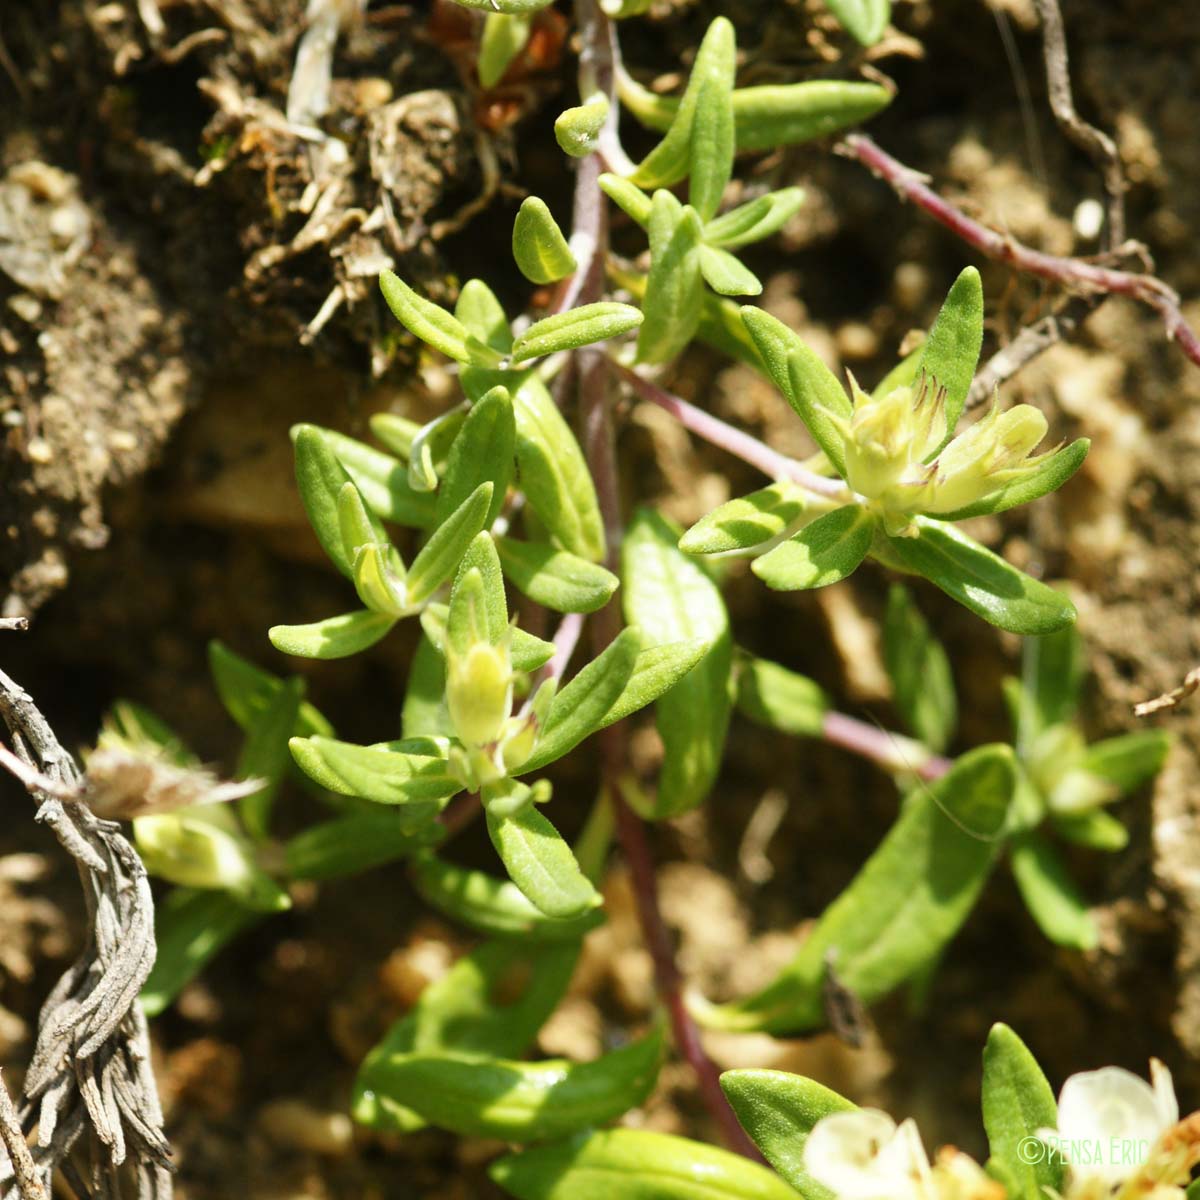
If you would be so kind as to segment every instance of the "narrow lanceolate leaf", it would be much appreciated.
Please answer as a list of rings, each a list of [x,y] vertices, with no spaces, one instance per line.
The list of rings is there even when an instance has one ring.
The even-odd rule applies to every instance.
[[[493,490],[491,504],[484,521],[484,528],[490,528],[503,506],[515,468],[516,425],[512,401],[506,389],[498,387],[486,393],[472,408],[450,448],[438,493],[435,518],[439,526],[451,516],[481,483],[490,482]]]
[[[185,985],[198,975],[212,958],[243,929],[261,919],[261,915],[225,891],[175,888],[155,910],[156,959],[140,995],[140,1003],[147,1017],[154,1017],[168,1008]]]
[[[409,601],[414,605],[422,604],[453,574],[470,543],[483,528],[491,505],[493,485],[488,481],[480,484],[434,532],[414,560],[409,570],[407,584]]]
[[[735,28],[727,21],[714,21],[702,45],[693,74],[701,73],[690,134],[689,202],[704,221],[710,220],[719,209],[726,185],[731,177],[735,150],[735,130],[732,101],[736,61]]]
[[[447,634],[450,645],[460,653],[466,653],[472,641],[484,641],[494,646],[501,645],[509,635],[508,609],[500,561],[494,540],[489,533],[481,532],[469,545],[460,563],[451,597]],[[482,624],[471,630],[469,637],[463,638],[461,631],[455,629],[455,595],[468,574],[473,571],[478,572],[481,588],[482,610]]]
[[[235,653],[215,638],[208,645],[208,663],[219,698],[229,714],[242,730],[248,733],[284,687],[285,681]],[[332,735],[332,726],[311,703],[301,701],[295,726],[291,732],[299,736],[314,734]]]
[[[585,157],[597,148],[599,137],[608,119],[610,106],[607,97],[600,93],[585,104],[566,109],[556,118],[554,128],[556,140],[564,153],[575,158]]]
[[[490,1170],[493,1181],[516,1200],[796,1200],[796,1193],[768,1169],[743,1157],[704,1143],[645,1130],[617,1129],[601,1131],[531,1149],[499,1160]]]
[[[242,779],[262,779],[263,785],[258,791],[239,802],[239,810],[247,830],[253,838],[260,839],[267,837],[273,803],[290,761],[288,743],[297,724],[304,687],[302,679],[295,678],[285,681],[268,706],[257,718],[244,743],[238,764],[238,777]]]
[[[724,1072],[720,1078],[721,1088],[742,1125],[774,1169],[807,1200],[821,1200],[833,1194],[810,1177],[804,1166],[804,1148],[813,1127],[821,1118],[834,1113],[854,1110],[856,1106],[835,1092],[808,1078],[776,1070],[744,1069]]]
[[[300,425],[293,430],[296,477],[301,499],[313,529],[324,551],[341,573],[352,578],[353,560],[351,551],[344,545],[338,511],[339,498],[345,484],[351,482],[349,474],[338,460],[323,431],[313,425]],[[371,518],[376,540],[385,544],[388,540],[386,532],[372,513]]]
[[[404,461],[409,457],[412,443],[421,427],[419,423],[392,412],[379,412],[371,415],[367,420],[372,434],[392,453]]]
[[[967,267],[952,286],[923,346],[916,376],[924,374],[930,382],[945,390],[946,431],[941,444],[926,460],[930,462],[953,435],[971,385],[982,344],[984,311],[981,279],[975,267]]]
[[[1129,832],[1123,824],[1110,813],[1102,809],[1094,809],[1077,814],[1065,815],[1058,814],[1052,815],[1052,822],[1057,833],[1070,842],[1103,852],[1114,853],[1122,850],[1129,844]]]
[[[486,942],[458,960],[448,972],[422,992],[415,1009],[395,1023],[367,1057],[355,1082],[350,1111],[357,1122],[379,1130],[406,1132],[423,1126],[422,1118],[375,1089],[375,1074],[380,1065],[396,1054],[450,1049],[514,1058],[523,1054],[564,994],[579,957],[579,943],[530,946],[517,941]]]
[[[617,578],[602,566],[561,550],[546,542],[529,542],[501,536],[495,540],[505,574],[520,591],[536,602],[558,612],[593,612],[604,606],[618,585]]]
[[[651,816],[664,818],[679,815],[700,803],[710,791],[720,768],[732,704],[731,682],[732,646],[727,612],[720,591],[701,566],[677,549],[678,530],[650,509],[642,509],[635,515],[622,545],[623,601],[627,621],[641,631],[645,645],[653,646],[685,641],[699,641],[709,648],[691,673],[657,701],[656,722],[663,745],[663,762]]]
[[[322,434],[360,493],[368,509],[383,520],[420,528],[430,526],[434,520],[434,500],[429,494],[414,490],[409,482],[407,466],[396,458],[350,437],[325,429]]]
[[[445,460],[450,448],[466,418],[466,406],[460,404],[421,426],[413,437],[410,447],[408,465],[408,480],[411,488],[418,493],[434,491],[438,485],[438,466]]]
[[[1090,444],[1089,439],[1078,439],[1056,452],[1031,474],[1007,485],[968,506],[941,515],[944,520],[957,521],[980,515],[995,514],[1029,503],[1058,489],[1078,471],[1087,455]]]
[[[993,625],[1010,632],[1031,635],[1044,635],[1064,628],[1075,621],[1075,608],[1066,596],[1018,570],[953,526],[924,518],[917,518],[918,537],[888,538],[889,548],[907,568],[925,577],[951,597]]]
[[[990,744],[967,753],[938,782],[911,794],[892,829],[856,877],[824,913],[794,959],[773,983],[751,998],[697,1014],[707,1026],[794,1034],[824,1025],[823,979],[832,954],[839,982],[865,1003],[872,1003],[936,961],[968,915],[994,862],[1015,786],[1015,760],[1010,747]]]
[[[1077,628],[1070,626],[1047,636],[1027,639],[1022,646],[1020,692],[1016,703],[1019,744],[1025,748],[1041,733],[1052,726],[1071,722],[1076,715],[1086,669],[1083,643]]]
[[[620,176],[609,173],[600,174],[599,183],[602,191],[630,217],[644,228],[648,226],[652,208],[652,198],[634,184]]]
[[[380,274],[380,288],[389,307],[398,320],[416,337],[455,361],[486,367],[497,367],[503,362],[503,356],[470,333],[455,317],[439,306],[419,296],[392,272],[386,270]]]
[[[516,627],[511,627],[509,651],[513,670],[517,672],[528,673],[536,670],[550,660],[554,653],[553,643],[542,640]],[[421,623],[429,641],[442,653],[446,630],[447,606],[431,603],[422,612]]]
[[[603,301],[586,305],[545,318],[535,323],[514,341],[512,355],[514,364],[618,337],[641,325],[643,321],[642,311],[632,306],[610,301]]]
[[[404,832],[412,832],[433,819],[450,797],[462,790],[462,783],[450,773],[445,759],[430,753],[420,753],[420,743],[401,742],[375,746],[362,746],[319,737],[291,740],[291,751],[298,765],[319,784],[336,793],[359,797],[376,803],[400,806],[401,812],[399,819]]]
[[[1136,732],[1100,741],[1087,748],[1081,765],[1084,770],[1116,785],[1122,794],[1131,792],[1154,777],[1161,769],[1172,744],[1172,735],[1163,729]]]
[[[759,197],[707,222],[704,231],[705,245],[731,249],[762,240],[778,232],[802,206],[804,198],[803,188],[789,187]]]
[[[830,707],[828,697],[815,681],[767,660],[744,655],[737,666],[737,708],[744,714],[762,725],[798,736],[820,736],[825,716]]]
[[[524,276],[532,282],[539,284],[553,283],[573,273],[577,265],[567,241],[545,202],[535,196],[529,196],[523,201],[514,223],[512,238],[512,252],[517,265]]]
[[[477,277],[467,281],[461,289],[455,306],[454,315],[471,334],[506,357],[511,350],[513,337],[508,319],[500,302],[488,285]],[[486,388],[472,399],[480,399]]]
[[[1041,1200],[1048,1192],[1059,1193],[1062,1188],[1063,1165],[1059,1155],[1046,1153],[1030,1155],[1028,1151],[1039,1130],[1056,1128],[1057,1108],[1051,1087],[1032,1054],[1010,1027],[998,1023],[992,1027],[983,1055],[982,1108],[991,1157],[1000,1163],[1019,1190],[1009,1200]]]
[[[701,91],[706,84],[722,87],[727,79],[731,82],[736,56],[735,36],[732,24],[726,18],[718,18],[711,23],[699,50],[689,78],[689,82],[664,138],[630,176],[633,183],[648,190],[668,187],[685,177],[693,167],[693,132]]]
[[[421,736],[446,736],[452,732],[444,702],[445,668],[443,656],[423,631],[414,654],[408,675],[402,713],[402,734],[405,739]]]
[[[872,46],[881,38],[890,19],[891,0],[825,0],[826,5],[846,30],[864,46]]]
[[[763,553],[776,540],[794,531],[794,525],[803,520],[808,501],[805,492],[796,485],[785,480],[725,503],[692,526],[679,541],[680,549],[689,554],[726,554]]]
[[[707,645],[700,640],[646,648],[639,652],[623,688],[594,729],[603,729],[641,709],[678,684],[706,653]],[[557,715],[554,707],[532,756],[519,768],[523,773],[538,769],[563,756],[582,739],[575,735],[589,723],[587,719],[578,719],[592,686],[601,686],[607,673],[620,670],[608,655],[614,654],[620,638],[599,658],[587,666],[555,698],[555,705],[562,703]]]
[[[501,80],[511,63],[521,52],[529,40],[531,25],[529,14],[494,11],[486,15],[480,46],[478,69],[480,83],[485,88],[491,88]]]
[[[726,296],[759,295],[762,291],[762,285],[759,279],[734,256],[727,251],[702,243],[699,251],[701,272],[708,285],[718,294]]]
[[[407,831],[403,820],[391,809],[376,809],[364,812],[357,812],[311,825],[286,843],[284,850],[287,874],[290,879],[324,880],[357,874],[407,857],[424,849],[442,836],[442,830],[437,825],[428,825],[415,833]]]
[[[777,590],[799,590],[825,586],[845,578],[857,568],[866,556],[874,536],[875,520],[866,510],[857,505],[846,505],[813,520],[790,538],[755,560],[752,565],[753,572],[771,588]]]
[[[654,194],[649,225],[651,264],[643,302],[646,317],[639,334],[636,354],[640,362],[665,363],[680,352],[695,334],[702,314],[704,292],[700,260],[702,224],[694,210],[682,207],[668,191],[660,190]]]
[[[453,864],[427,852],[413,862],[412,877],[415,888],[425,901],[442,914],[465,924],[475,931],[494,936],[549,941],[576,940],[604,921],[603,911],[595,908],[575,918],[559,919],[548,917],[532,904],[511,881]]]
[[[596,562],[603,561],[606,551],[603,525],[592,479],[578,442],[546,388],[530,375],[519,386],[514,394],[517,428],[517,457],[521,487],[531,507],[555,542],[569,552]]]
[[[897,583],[890,590],[884,628],[884,656],[893,691],[892,700],[910,730],[933,751],[940,752],[946,747],[954,731],[957,718],[957,701],[949,660],[940,642],[936,639],[907,589]]]
[[[572,1063],[562,1059],[528,1063],[468,1052],[447,1050],[393,1055],[379,1062],[371,1073],[376,1092],[418,1114],[425,1122],[463,1136],[495,1138],[518,1143],[557,1138],[608,1122],[645,1101],[657,1077],[662,1057],[662,1033],[658,1031],[589,1063]]]
[[[563,919],[573,918],[602,904],[601,898],[591,883],[582,873],[569,846],[545,816],[532,804],[517,813],[507,816],[496,816],[489,810],[487,814],[487,826],[491,840],[514,883],[536,908],[549,917]]]
[[[1035,832],[1025,832],[1013,837],[1010,849],[1010,863],[1014,877],[1027,908],[1047,938],[1056,944],[1079,950],[1089,950],[1097,944],[1098,930],[1085,902],[1068,874],[1065,866],[1052,844]]]
[[[272,627],[267,634],[273,646],[282,652],[300,657],[320,659],[335,659],[351,656],[368,648],[383,638],[395,623],[395,617],[366,610],[360,610],[307,625],[281,625]]]

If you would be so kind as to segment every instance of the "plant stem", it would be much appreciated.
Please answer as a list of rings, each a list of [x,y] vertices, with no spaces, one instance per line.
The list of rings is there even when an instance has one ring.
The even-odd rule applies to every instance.
[[[631,872],[642,933],[653,960],[657,993],[669,1016],[677,1050],[695,1071],[700,1096],[730,1148],[761,1162],[761,1156],[736,1119],[720,1088],[718,1070],[703,1048],[698,1030],[684,1003],[682,980],[674,956],[672,941],[659,906],[655,866],[643,824],[622,800],[618,783],[627,765],[627,737],[624,722],[619,722],[599,734],[605,790],[613,806],[617,836]],[[604,353],[592,347],[576,351],[576,372],[584,448],[604,522],[609,570],[618,571],[623,530],[613,424],[608,392],[609,367]],[[599,153],[581,161],[576,180],[573,238],[594,248],[594,259],[580,266],[571,303],[588,303],[603,295],[607,246],[607,210],[597,181],[601,166]],[[612,76],[619,52],[610,22],[593,0],[576,0],[576,13],[583,44],[582,63],[585,89],[592,85],[610,95],[613,115],[617,108]],[[601,653],[619,633],[621,623],[618,605],[612,600],[591,618],[594,651]],[[619,145],[613,124],[608,148],[610,156]]]
[[[1084,293],[1126,296],[1155,310],[1162,319],[1169,339],[1176,341],[1189,359],[1200,366],[1200,339],[1184,318],[1177,293],[1155,276],[1110,268],[1076,258],[1053,256],[1024,245],[1011,237],[975,221],[930,188],[922,175],[892,157],[866,135],[852,134],[839,143],[839,151],[855,159],[893,186],[902,199],[913,203],[961,239],[990,258],[1010,265],[1015,269]]]
[[[809,470],[796,460],[776,451],[761,441],[658,386],[637,373],[609,358],[609,369],[626,382],[643,398],[670,413],[688,430],[757,468],[773,479],[787,479],[816,494],[831,498],[849,500],[850,491],[842,480],[823,476]]]
[[[836,711],[825,714],[821,735],[824,741],[848,750],[879,765],[890,772],[904,771],[913,773],[927,781],[935,780],[946,774],[953,764],[952,760],[932,753],[920,742],[878,727],[845,714]]]

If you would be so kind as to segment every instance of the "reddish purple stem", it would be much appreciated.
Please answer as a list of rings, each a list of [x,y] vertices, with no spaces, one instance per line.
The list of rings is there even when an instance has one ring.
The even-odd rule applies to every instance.
[[[932,190],[921,175],[892,157],[866,135],[854,134],[842,140],[839,148],[893,186],[903,200],[912,202],[968,244],[990,258],[1009,264],[1020,272],[1035,275],[1077,291],[1127,296],[1155,310],[1162,318],[1169,339],[1175,340],[1188,358],[1200,366],[1200,339],[1184,318],[1177,293],[1155,276],[1114,269],[1075,258],[1054,256],[1038,251],[974,220]]]
[[[946,774],[953,764],[952,760],[931,753],[920,743],[836,711],[825,714],[821,735],[824,740],[875,762],[888,771],[910,771],[927,781],[932,781]]]

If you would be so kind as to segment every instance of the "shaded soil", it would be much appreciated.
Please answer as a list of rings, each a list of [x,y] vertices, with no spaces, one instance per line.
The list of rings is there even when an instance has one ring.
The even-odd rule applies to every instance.
[[[571,183],[549,131],[573,68],[547,25],[538,58],[495,93],[481,95],[465,70],[459,9],[374,4],[340,49],[329,124],[348,147],[346,162],[323,167],[278,128],[300,27],[300,0],[186,0],[162,7],[167,30],[156,43],[129,4],[15,0],[0,25],[12,77],[0,76],[0,219],[34,221],[32,261],[0,260],[0,566],[7,613],[36,612],[31,635],[3,635],[2,664],[34,693],[66,743],[86,744],[110,701],[124,695],[153,706],[209,761],[229,763],[235,742],[205,677],[204,644],[213,636],[282,671],[263,631],[344,608],[343,582],[323,565],[294,495],[286,428],[303,419],[362,433],[368,413],[386,407],[420,418],[443,407],[450,381],[398,337],[370,282],[387,262],[439,297],[474,273],[496,279],[513,312],[529,297],[509,261],[506,230],[525,188],[565,213]],[[464,945],[462,935],[428,920],[397,869],[298,896],[296,909],[239,940],[157,1025],[160,1065],[183,1197],[487,1197],[484,1164],[497,1148],[427,1133],[400,1140],[351,1133],[341,1117],[354,1067],[377,1034]],[[780,1065],[920,1120],[929,1139],[979,1150],[978,1056],[991,1021],[1012,1022],[1055,1079],[1109,1061],[1140,1070],[1153,1052],[1175,1069],[1184,1105],[1200,1098],[1200,704],[1165,718],[1180,740],[1155,790],[1121,806],[1134,840],[1122,856],[1074,855],[1072,868],[1100,909],[1102,946],[1085,956],[1053,950],[1032,926],[1005,874],[999,871],[915,1014],[901,996],[880,1007],[868,1046],[853,1052],[825,1036],[799,1042],[714,1038],[721,1065]],[[1074,344],[1052,350],[1004,389],[1046,410],[1055,437],[1092,436],[1089,463],[1062,493],[974,532],[1028,570],[1072,584],[1092,667],[1085,722],[1092,737],[1132,728],[1131,703],[1174,685],[1200,657],[1197,584],[1200,378],[1141,309],[1108,301]],[[893,786],[878,771],[831,748],[771,737],[735,718],[724,773],[707,808],[655,832],[667,909],[689,978],[714,997],[746,992],[765,979],[874,846],[896,812]],[[874,64],[898,82],[899,98],[871,127],[877,140],[987,222],[1054,253],[1095,253],[1071,225],[1077,203],[1100,194],[1094,171],[1048,120],[1035,26],[1024,0],[1004,0],[1014,61],[987,6],[898,3],[893,53]],[[809,201],[777,246],[749,258],[769,282],[764,303],[866,384],[881,376],[908,329],[926,326],[967,253],[855,165],[808,146],[747,167],[758,177],[806,186]],[[1200,295],[1200,43],[1188,5],[1064,3],[1080,110],[1116,134],[1130,182],[1129,225],[1184,297]],[[817,678],[846,710],[894,727],[875,632],[888,581],[874,569],[823,593],[779,597],[735,569],[727,593],[740,643]],[[23,1062],[37,1005],[79,932],[75,884],[42,833],[18,818],[0,833],[0,864],[0,1064]],[[619,870],[609,883],[611,923],[592,940],[571,997],[543,1036],[543,1050],[588,1056],[651,1009],[649,974]],[[657,412],[626,411],[619,440],[628,502],[653,502],[684,523],[758,483],[749,468],[690,440]],[[1014,669],[1017,646],[925,587],[918,598],[952,653],[964,713],[956,750],[1006,735],[999,679]],[[355,741],[394,735],[411,639],[399,634],[362,661],[301,665],[313,699]],[[812,3],[737,7],[746,80],[837,74],[821,53],[853,54]],[[800,423],[761,380],[699,352],[679,367],[672,386],[790,453],[807,451]],[[627,25],[626,60],[645,78],[672,71],[719,3],[660,3],[653,21]],[[1001,344],[1054,297],[989,265],[989,347]],[[683,1072],[672,1067],[642,1118],[653,1127],[710,1136]],[[556,811],[567,831],[581,820],[596,780],[587,750],[558,779]],[[757,870],[739,852],[751,814],[780,793],[788,806]],[[480,215],[455,228],[495,161],[501,188]],[[641,719],[634,738],[638,768],[653,771],[655,736]],[[485,837],[464,834],[463,857],[487,861]],[[311,325],[335,288],[342,298],[326,325]],[[28,813],[25,798],[8,789],[9,813]]]

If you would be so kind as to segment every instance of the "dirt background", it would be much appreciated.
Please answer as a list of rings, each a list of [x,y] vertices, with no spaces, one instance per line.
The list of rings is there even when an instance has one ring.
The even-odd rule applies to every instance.
[[[286,427],[302,419],[357,432],[382,407],[420,417],[444,406],[451,381],[398,336],[371,282],[385,264],[444,299],[474,273],[494,281],[513,312],[531,299],[510,261],[507,232],[521,195],[533,190],[565,215],[571,182],[550,127],[573,94],[561,19],[547,14],[529,55],[497,89],[482,94],[469,75],[471,21],[449,5],[374,3],[339,48],[328,128],[348,147],[344,162],[318,162],[280,123],[303,13],[299,0],[163,0],[164,30],[149,33],[133,2],[7,0],[0,21],[0,597],[6,615],[34,614],[31,634],[3,634],[0,663],[35,694],[66,743],[86,744],[115,696],[150,704],[210,762],[230,764],[235,740],[206,679],[204,645],[213,636],[281,671],[264,629],[339,611],[345,589],[318,553],[295,496]],[[355,1064],[380,1032],[464,946],[464,937],[423,914],[398,868],[299,894],[295,910],[257,928],[224,954],[155,1029],[182,1197],[491,1197],[483,1167],[498,1147],[427,1133],[397,1141],[351,1131],[342,1113]],[[1052,1078],[1111,1061],[1142,1071],[1151,1052],[1174,1068],[1185,1108],[1200,1103],[1200,704],[1165,718],[1180,740],[1154,790],[1121,805],[1134,839],[1122,856],[1072,855],[1072,868],[1098,906],[1103,943],[1087,956],[1053,950],[1036,932],[1002,870],[948,955],[922,1012],[898,997],[880,1007],[868,1045],[713,1038],[722,1066],[774,1065],[810,1074],[860,1100],[918,1116],[928,1139],[979,1151],[978,1058],[990,1022],[1007,1019],[1028,1041]],[[1132,727],[1131,702],[1172,686],[1200,657],[1197,611],[1200,372],[1171,347],[1149,313],[1110,300],[1075,339],[1027,368],[1004,392],[1044,407],[1056,436],[1095,439],[1085,470],[1059,495],[974,531],[1029,571],[1072,582],[1093,672],[1084,712],[1092,737]],[[1054,253],[1096,253],[1072,225],[1077,204],[1100,194],[1093,167],[1062,140],[1047,113],[1036,23],[1028,0],[897,2],[894,33],[867,63],[814,2],[668,2],[621,28],[627,62],[641,79],[667,81],[717,11],[738,24],[744,82],[886,72],[900,92],[870,132],[981,219]],[[724,773],[707,808],[656,832],[666,909],[687,975],[713,997],[743,993],[763,981],[875,845],[895,813],[895,790],[874,768],[820,745],[775,739],[735,718]],[[768,283],[765,304],[865,383],[880,378],[908,329],[926,326],[968,252],[857,167],[814,145],[743,165],[751,176],[806,186],[809,201],[777,245],[749,256]],[[1079,107],[1116,137],[1129,179],[1129,227],[1183,297],[1200,296],[1200,35],[1189,3],[1064,3]],[[818,678],[847,710],[894,727],[875,629],[888,581],[870,569],[820,594],[774,596],[735,570],[727,592],[740,643]],[[78,938],[78,901],[62,857],[30,820],[27,798],[8,787],[0,859],[0,1064],[20,1070],[38,1003]],[[571,996],[541,1038],[545,1051],[589,1056],[650,1010],[650,979],[619,866],[608,883],[612,921],[591,940]],[[629,502],[654,502],[685,523],[757,482],[753,472],[641,408],[623,412],[620,442]],[[951,650],[963,706],[957,750],[1006,735],[998,679],[1015,668],[1017,646],[925,587],[918,598]],[[301,665],[312,698],[355,741],[394,736],[410,639],[398,634],[362,661]],[[800,424],[762,381],[699,352],[678,368],[672,386],[789,452],[806,451]],[[992,349],[1056,297],[983,264]],[[639,1121],[710,1137],[682,1070],[672,1067]],[[586,750],[558,780],[556,811],[568,831],[586,809],[596,777]],[[763,853],[749,853],[744,833],[763,804],[782,815]],[[634,735],[638,766],[652,771],[656,743],[644,720]],[[479,832],[465,835],[465,854],[487,861]]]

